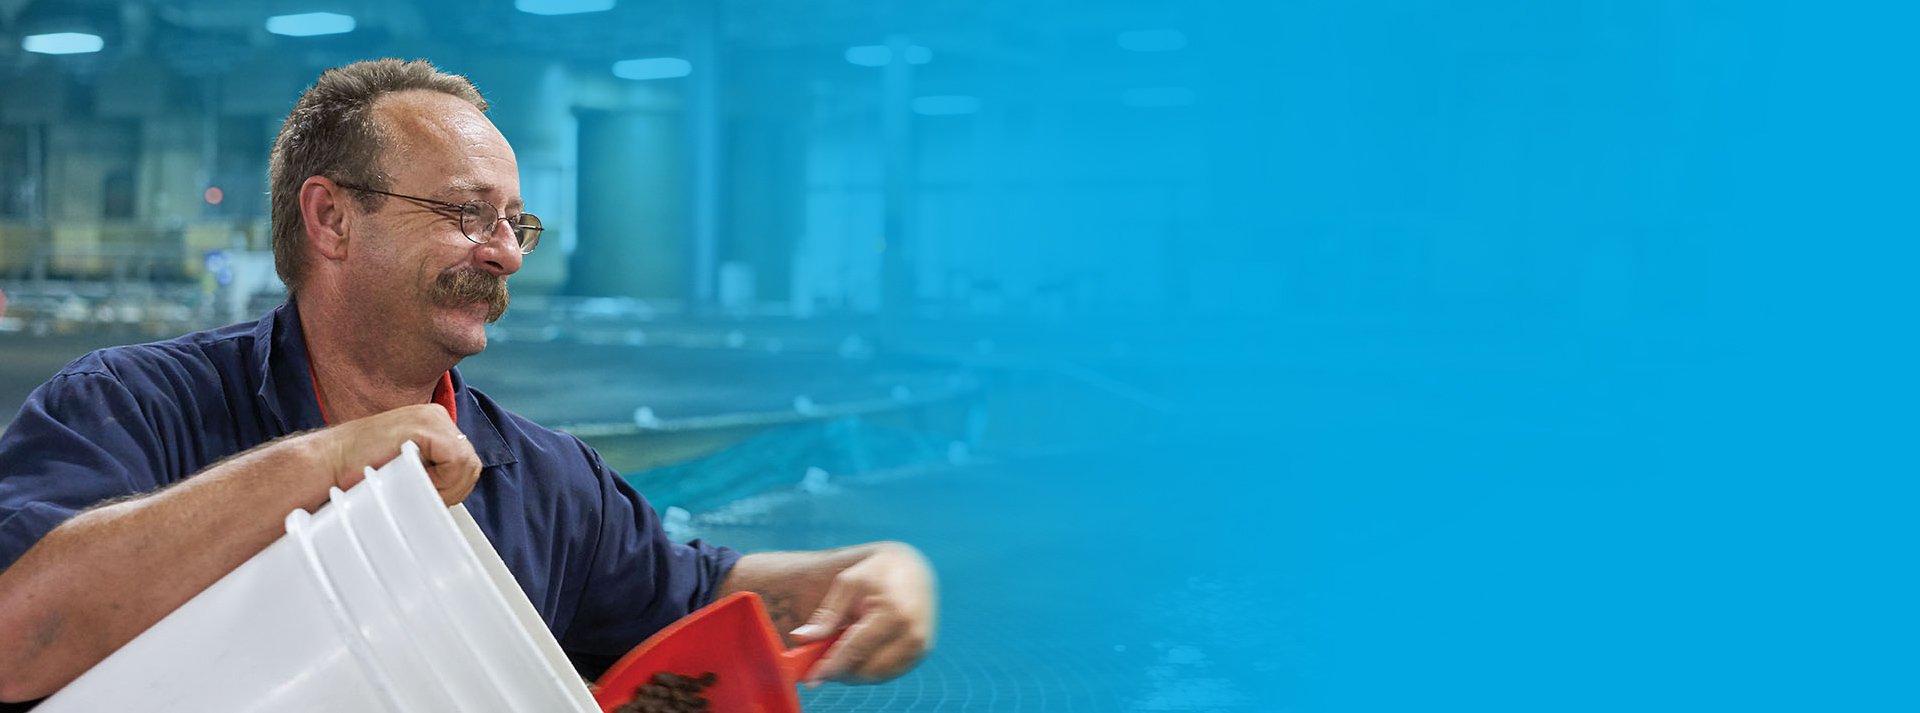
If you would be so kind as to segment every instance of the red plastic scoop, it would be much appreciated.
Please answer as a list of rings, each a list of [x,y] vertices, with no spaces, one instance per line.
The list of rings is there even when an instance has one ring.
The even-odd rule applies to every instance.
[[[800,713],[796,684],[840,635],[783,650],[782,640],[774,630],[759,595],[741,591],[721,599],[669,625],[626,654],[597,681],[594,697],[603,712],[608,713],[632,700],[640,686],[647,684],[654,674],[665,671],[691,676],[713,671],[717,680],[699,694],[711,701],[708,710],[729,713]]]

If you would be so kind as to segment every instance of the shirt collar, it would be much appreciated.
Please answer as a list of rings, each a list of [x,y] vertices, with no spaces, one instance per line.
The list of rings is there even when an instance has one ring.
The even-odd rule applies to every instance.
[[[507,444],[507,440],[491,417],[481,408],[475,393],[467,385],[457,367],[448,371],[457,408],[456,423],[461,432],[467,434],[484,468],[515,463],[517,459]]]
[[[296,306],[290,300],[277,307],[259,321],[254,331],[252,360],[260,387],[256,395],[283,434],[322,428],[326,426],[313,393],[313,384],[307,352]]]
[[[282,434],[326,428],[315,393],[310,361],[297,309],[290,299],[264,316],[255,326],[251,358],[260,387],[255,395]],[[517,462],[497,425],[479,406],[475,396],[456,368],[449,371],[456,425],[468,438],[485,468]]]

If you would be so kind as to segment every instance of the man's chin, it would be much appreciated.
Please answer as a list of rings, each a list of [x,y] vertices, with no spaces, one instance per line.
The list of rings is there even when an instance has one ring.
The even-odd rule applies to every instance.
[[[487,346],[486,326],[497,318],[486,304],[475,304],[462,307],[442,309],[440,331],[444,347],[451,353],[463,357],[481,352]]]
[[[484,330],[478,330],[470,334],[459,335],[446,340],[443,345],[451,355],[460,358],[472,356],[483,352],[488,343]]]

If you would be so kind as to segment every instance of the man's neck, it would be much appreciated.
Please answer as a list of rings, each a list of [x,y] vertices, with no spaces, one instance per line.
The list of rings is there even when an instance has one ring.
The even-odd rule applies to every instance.
[[[334,313],[316,302],[297,298],[302,329],[317,392],[327,423],[338,424],[406,406],[430,402],[441,378],[459,360],[441,356],[437,358],[413,352],[430,350],[410,350],[388,337],[368,338],[381,333],[380,326],[358,324],[345,315]]]

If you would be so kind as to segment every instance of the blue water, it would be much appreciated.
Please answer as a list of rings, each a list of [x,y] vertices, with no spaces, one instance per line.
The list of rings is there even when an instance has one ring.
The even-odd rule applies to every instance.
[[[1232,536],[1237,529],[1265,528],[1246,518],[1270,516],[1285,508],[1240,507],[1215,492],[1136,488],[1128,471],[1143,465],[1136,454],[1123,458],[1081,455],[905,470],[870,478],[846,477],[838,493],[789,501],[742,525],[703,528],[702,535],[749,547],[822,547],[882,538],[908,540],[921,548],[940,570],[941,632],[935,652],[917,670],[894,682],[873,686],[829,685],[802,695],[808,711],[1019,711],[1258,710],[1299,694],[1297,686],[1311,671],[1297,588],[1280,587],[1272,567],[1284,554]]]

